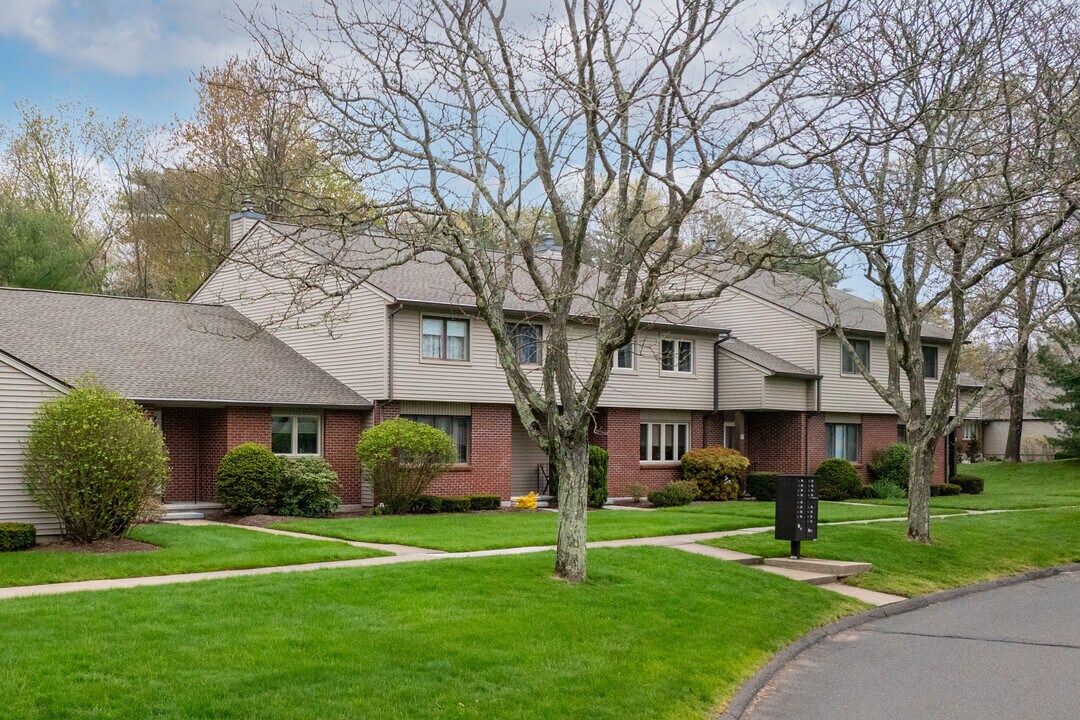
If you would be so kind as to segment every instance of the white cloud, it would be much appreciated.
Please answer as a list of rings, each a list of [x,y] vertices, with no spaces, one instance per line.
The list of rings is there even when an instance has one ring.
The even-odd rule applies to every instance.
[[[57,58],[81,69],[96,69],[123,76],[160,74],[212,64],[230,54],[245,52],[250,42],[237,21],[238,11],[234,3],[217,0],[160,0],[156,2],[133,0],[12,0],[0,15],[0,35],[25,41],[44,54]],[[246,0],[241,6],[253,4],[254,0]]]

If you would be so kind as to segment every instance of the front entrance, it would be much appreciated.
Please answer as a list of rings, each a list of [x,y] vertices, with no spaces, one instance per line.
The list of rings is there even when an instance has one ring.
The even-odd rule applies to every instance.
[[[533,492],[543,494],[545,481],[541,478],[549,460],[546,455],[524,427],[515,411],[512,418],[511,435],[511,497],[518,497]]]

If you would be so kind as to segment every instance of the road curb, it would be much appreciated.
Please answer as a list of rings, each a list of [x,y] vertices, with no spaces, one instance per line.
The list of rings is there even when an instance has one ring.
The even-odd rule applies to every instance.
[[[939,603],[977,593],[1058,575],[1063,573],[1080,571],[1080,563],[1072,563],[1053,567],[1038,569],[973,585],[959,587],[909,599],[843,618],[823,627],[814,630],[783,648],[751,678],[741,686],[725,709],[711,717],[715,720],[739,720],[760,692],[780,670],[802,653],[830,636],[855,628],[875,620],[898,615]]]

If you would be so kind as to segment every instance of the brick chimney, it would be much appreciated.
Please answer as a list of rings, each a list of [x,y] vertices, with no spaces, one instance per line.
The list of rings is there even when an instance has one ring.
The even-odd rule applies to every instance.
[[[240,211],[231,213],[229,217],[229,230],[230,246],[235,247],[257,222],[266,219],[265,214],[255,211],[253,201],[250,196],[245,196],[242,201]]]

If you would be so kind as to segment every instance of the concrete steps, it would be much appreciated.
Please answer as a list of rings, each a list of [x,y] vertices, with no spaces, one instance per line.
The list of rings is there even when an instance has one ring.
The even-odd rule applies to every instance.
[[[763,562],[761,557],[727,549],[693,543],[670,546],[676,549],[691,553],[746,565],[759,565]]]
[[[833,574],[814,572],[766,564],[762,564],[752,566],[759,570],[784,577],[799,582],[803,582],[818,586],[836,583],[838,580],[837,576]]]
[[[842,578],[870,571],[872,567],[871,563],[804,558],[768,558],[763,561],[766,565],[821,574],[827,574]]]
[[[170,510],[163,516],[162,520],[167,521],[194,520],[200,520],[205,518],[204,512],[189,510]]]

